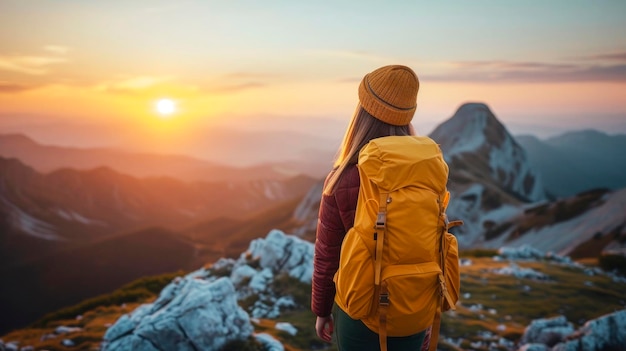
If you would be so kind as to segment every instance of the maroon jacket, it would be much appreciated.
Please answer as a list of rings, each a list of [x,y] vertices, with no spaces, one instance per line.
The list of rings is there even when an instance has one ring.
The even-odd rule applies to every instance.
[[[347,167],[342,174],[336,186],[334,194],[330,195],[322,195],[319,211],[319,216],[316,234],[312,286],[312,294],[311,309],[317,316],[324,317],[330,316],[336,291],[333,278],[338,268],[341,245],[345,235],[353,225],[359,191],[360,180],[358,169],[355,164]]]

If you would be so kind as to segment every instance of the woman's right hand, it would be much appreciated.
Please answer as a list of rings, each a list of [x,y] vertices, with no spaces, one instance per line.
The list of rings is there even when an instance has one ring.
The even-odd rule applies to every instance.
[[[317,335],[323,340],[329,343],[331,342],[332,335],[334,328],[334,323],[332,315],[325,317],[317,317],[315,326]]]

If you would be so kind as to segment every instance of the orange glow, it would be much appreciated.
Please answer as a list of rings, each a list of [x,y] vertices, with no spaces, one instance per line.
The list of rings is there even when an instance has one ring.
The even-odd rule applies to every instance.
[[[124,139],[156,151],[171,151],[174,144],[185,142],[185,136],[223,122],[236,122],[246,116],[257,118],[272,116],[308,117],[323,116],[343,121],[349,119],[358,100],[357,91],[358,82],[316,80],[304,82],[286,82],[236,91],[203,90],[189,85],[166,82],[144,87],[133,81],[134,85],[127,83],[123,86],[133,91],[114,90],[100,86],[51,85],[15,94],[0,94],[1,113],[0,124],[18,115],[25,115],[44,123],[111,124],[117,126]],[[623,84],[611,83],[579,83],[539,84],[431,82],[424,80],[421,85],[418,100],[418,108],[414,124],[423,132],[429,131],[431,126],[442,122],[451,116],[462,103],[470,101],[486,102],[505,124],[511,117],[525,115],[528,120],[552,115],[556,111],[561,114],[582,114],[615,113],[626,110],[626,100],[622,99]],[[154,105],[166,96],[172,97],[176,110],[169,115],[159,115]],[[567,130],[577,129],[572,120],[572,125],[564,126]],[[266,123],[281,130],[268,119]]]

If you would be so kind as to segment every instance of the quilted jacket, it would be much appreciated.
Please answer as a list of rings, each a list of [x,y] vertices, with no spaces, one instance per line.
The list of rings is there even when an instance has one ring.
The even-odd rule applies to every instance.
[[[322,195],[319,211],[319,216],[316,233],[314,260],[314,267],[312,283],[312,294],[311,309],[317,316],[325,317],[331,314],[335,293],[333,278],[338,268],[341,245],[345,235],[353,225],[359,191],[360,182],[358,169],[355,164],[347,167],[342,174],[332,195]],[[326,180],[327,182],[330,175],[335,171],[331,171]]]

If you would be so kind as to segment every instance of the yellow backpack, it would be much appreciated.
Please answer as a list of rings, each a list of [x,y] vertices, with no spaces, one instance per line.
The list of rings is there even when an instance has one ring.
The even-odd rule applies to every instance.
[[[335,300],[338,306],[354,319],[360,319],[372,330],[380,335],[381,350],[386,351],[386,336],[408,336],[424,330],[432,325],[431,350],[436,350],[441,311],[453,309],[458,299],[460,288],[458,249],[456,237],[447,231],[462,221],[448,222],[445,212],[449,199],[447,188],[448,169],[438,145],[431,138],[418,136],[390,136],[371,140],[360,152],[358,162],[360,186],[354,225],[345,236],[341,249],[339,268],[335,276],[336,292]]]

